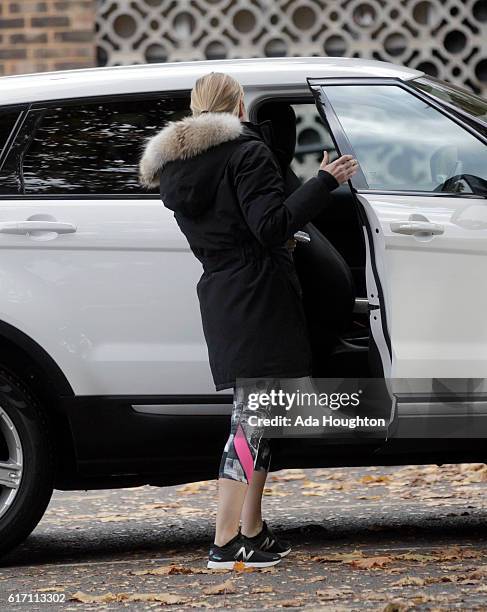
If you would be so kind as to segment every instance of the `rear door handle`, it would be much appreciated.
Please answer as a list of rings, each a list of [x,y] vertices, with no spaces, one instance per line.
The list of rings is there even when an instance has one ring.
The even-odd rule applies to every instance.
[[[4,222],[0,222],[0,233],[23,235],[36,231],[49,232],[55,232],[59,234],[76,233],[76,226],[70,223],[59,222],[55,221],[34,221]]]
[[[391,222],[390,226],[392,232],[405,235],[422,235],[426,234],[435,235],[440,235],[444,233],[445,229],[443,225],[425,221],[406,221],[404,222]]]

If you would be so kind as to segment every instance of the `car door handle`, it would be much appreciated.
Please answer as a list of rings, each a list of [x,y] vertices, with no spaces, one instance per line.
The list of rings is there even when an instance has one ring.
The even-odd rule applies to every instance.
[[[310,235],[306,232],[302,231],[298,231],[294,233],[294,238],[297,242],[310,243],[311,239]]]
[[[420,235],[422,234],[439,235],[443,234],[445,230],[443,225],[425,221],[407,221],[403,222],[391,222],[390,226],[392,232],[405,235]]]
[[[76,226],[70,223],[51,221],[34,221],[6,222],[0,222],[0,233],[23,235],[36,231],[49,232],[55,232],[59,234],[64,234],[76,232]]]

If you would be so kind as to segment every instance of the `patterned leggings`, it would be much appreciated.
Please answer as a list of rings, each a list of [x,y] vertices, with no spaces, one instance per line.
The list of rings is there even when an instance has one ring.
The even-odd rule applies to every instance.
[[[254,470],[269,470],[271,455],[271,449],[270,440],[262,437],[264,428],[250,425],[248,421],[250,416],[265,418],[269,416],[272,407],[259,405],[255,410],[249,408],[249,394],[267,392],[274,388],[280,381],[271,379],[252,379],[234,387],[233,405],[230,434],[224,449],[219,470],[219,478],[226,478],[250,484]]]
[[[274,407],[259,405],[256,410],[249,408],[249,393],[262,393],[280,389],[285,390],[289,384],[289,390],[300,389],[314,390],[312,380],[308,375],[308,377],[280,379],[275,378],[251,379],[242,382],[234,388],[233,407],[231,421],[231,431],[223,452],[219,470],[219,478],[227,478],[250,484],[252,477],[253,471],[269,470],[271,458],[271,448],[270,439],[263,438],[264,427],[250,425],[248,421],[250,416],[256,416],[262,418],[269,418]]]

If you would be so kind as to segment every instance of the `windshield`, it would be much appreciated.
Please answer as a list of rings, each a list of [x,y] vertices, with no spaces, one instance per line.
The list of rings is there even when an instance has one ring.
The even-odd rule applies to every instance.
[[[475,117],[478,117],[487,123],[487,101],[480,97],[456,85],[441,80],[431,76],[425,76],[409,81],[409,84],[425,92],[462,110]]]

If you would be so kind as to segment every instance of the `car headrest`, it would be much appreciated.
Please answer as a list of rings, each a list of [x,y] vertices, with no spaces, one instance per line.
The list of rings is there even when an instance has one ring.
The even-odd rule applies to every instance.
[[[258,123],[269,119],[272,123],[274,148],[283,166],[289,165],[292,161],[295,153],[296,143],[296,115],[294,109],[290,104],[281,102],[272,102],[264,105],[258,110],[257,117]]]

